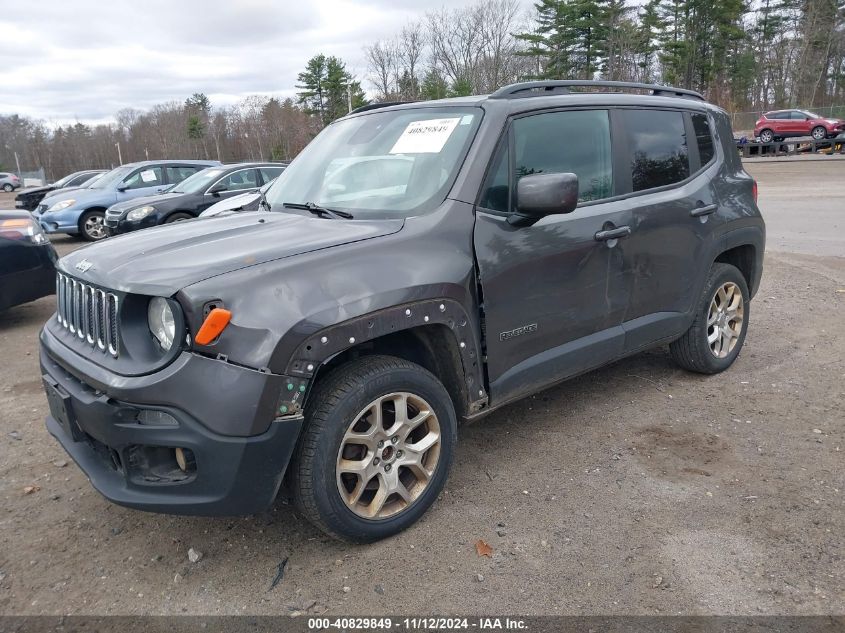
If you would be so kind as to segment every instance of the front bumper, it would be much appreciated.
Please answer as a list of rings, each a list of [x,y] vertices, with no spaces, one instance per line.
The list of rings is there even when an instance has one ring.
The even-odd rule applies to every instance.
[[[71,209],[67,209],[57,212],[41,213],[37,211],[32,212],[33,217],[38,221],[45,233],[56,233],[77,234],[79,230],[78,222],[83,211]]]
[[[124,234],[130,232],[139,230],[145,228],[150,228],[158,225],[159,221],[159,217],[157,213],[153,213],[139,220],[131,221],[125,218],[110,218],[106,214],[105,225],[112,235]]]
[[[120,505],[148,511],[192,515],[243,515],[265,510],[276,497],[302,425],[303,416],[290,416],[271,422],[263,433],[246,436],[223,435],[212,430],[188,412],[198,400],[232,411],[232,399],[243,398],[242,411],[244,419],[255,414],[255,403],[225,388],[231,379],[232,366],[220,361],[209,361],[219,366],[218,380],[204,381],[183,394],[184,406],[148,404],[155,393],[157,383],[148,376],[135,378],[115,377],[115,389],[103,389],[102,383],[92,381],[60,363],[46,348],[42,337],[41,368],[51,412],[47,419],[47,428],[85,473],[95,488],[109,500]],[[176,461],[174,448],[180,448],[191,457],[189,468],[183,471]],[[165,423],[158,419],[138,422],[141,411],[171,416]]]

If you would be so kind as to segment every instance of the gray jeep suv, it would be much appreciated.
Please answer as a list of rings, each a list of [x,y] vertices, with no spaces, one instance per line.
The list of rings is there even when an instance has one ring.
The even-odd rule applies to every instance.
[[[58,310],[42,330],[40,359],[50,408],[47,427],[107,499],[133,508],[183,514],[246,514],[269,507],[286,478],[301,512],[330,535],[358,542],[379,540],[411,525],[431,506],[444,486],[455,452],[458,421],[478,419],[503,405],[568,378],[657,345],[668,344],[674,359],[687,370],[711,375],[729,368],[742,348],[762,270],[765,228],[756,201],[756,186],[737,158],[727,114],[689,90],[639,84],[561,81],[510,85],[491,95],[363,109],[331,124],[300,154],[267,192],[263,211],[155,228],[76,251],[58,262]]]

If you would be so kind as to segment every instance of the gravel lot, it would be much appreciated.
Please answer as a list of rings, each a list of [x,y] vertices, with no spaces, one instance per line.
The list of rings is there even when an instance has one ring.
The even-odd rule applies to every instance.
[[[651,351],[553,388],[462,429],[456,463],[445,494],[417,526],[395,538],[370,546],[344,546],[327,538],[296,516],[283,498],[265,515],[242,518],[180,518],[142,513],[113,506],[100,497],[43,427],[46,410],[37,361],[37,332],[54,309],[51,297],[0,314],[0,614],[284,614],[296,611],[337,614],[455,613],[586,614],[845,614],[845,508],[843,504],[845,429],[845,220],[845,161],[749,164],[760,185],[760,202],[770,230],[763,286],[753,305],[746,348],[730,372],[706,378],[677,370],[664,348]],[[491,557],[479,556],[474,545],[481,538],[494,549]],[[54,241],[63,253],[82,243],[62,237]],[[271,589],[280,562],[288,559],[283,579]],[[203,553],[198,563],[188,561],[189,547]],[[0,206],[10,207],[11,196],[1,196]]]

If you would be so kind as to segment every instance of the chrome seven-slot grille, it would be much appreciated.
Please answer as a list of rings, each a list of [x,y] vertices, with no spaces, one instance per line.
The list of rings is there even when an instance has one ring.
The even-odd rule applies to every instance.
[[[57,279],[57,317],[60,325],[79,339],[104,352],[108,351],[112,356],[117,357],[119,348],[118,313],[118,297],[113,293],[109,293],[58,272]]]

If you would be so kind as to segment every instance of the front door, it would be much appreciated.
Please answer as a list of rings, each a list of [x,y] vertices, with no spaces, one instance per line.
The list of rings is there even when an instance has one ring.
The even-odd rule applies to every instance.
[[[609,111],[601,109],[546,112],[521,116],[511,121],[506,138],[501,142],[477,206],[474,243],[482,288],[487,347],[486,351],[491,404],[498,404],[605,362],[621,353],[623,342],[621,323],[628,297],[623,264],[626,239],[605,239],[610,231],[629,225],[630,207],[623,201],[606,201],[614,195]],[[507,217],[518,205],[514,194],[519,178],[527,174],[574,172],[579,178],[579,206],[570,214],[548,216],[527,228],[508,225]]]

